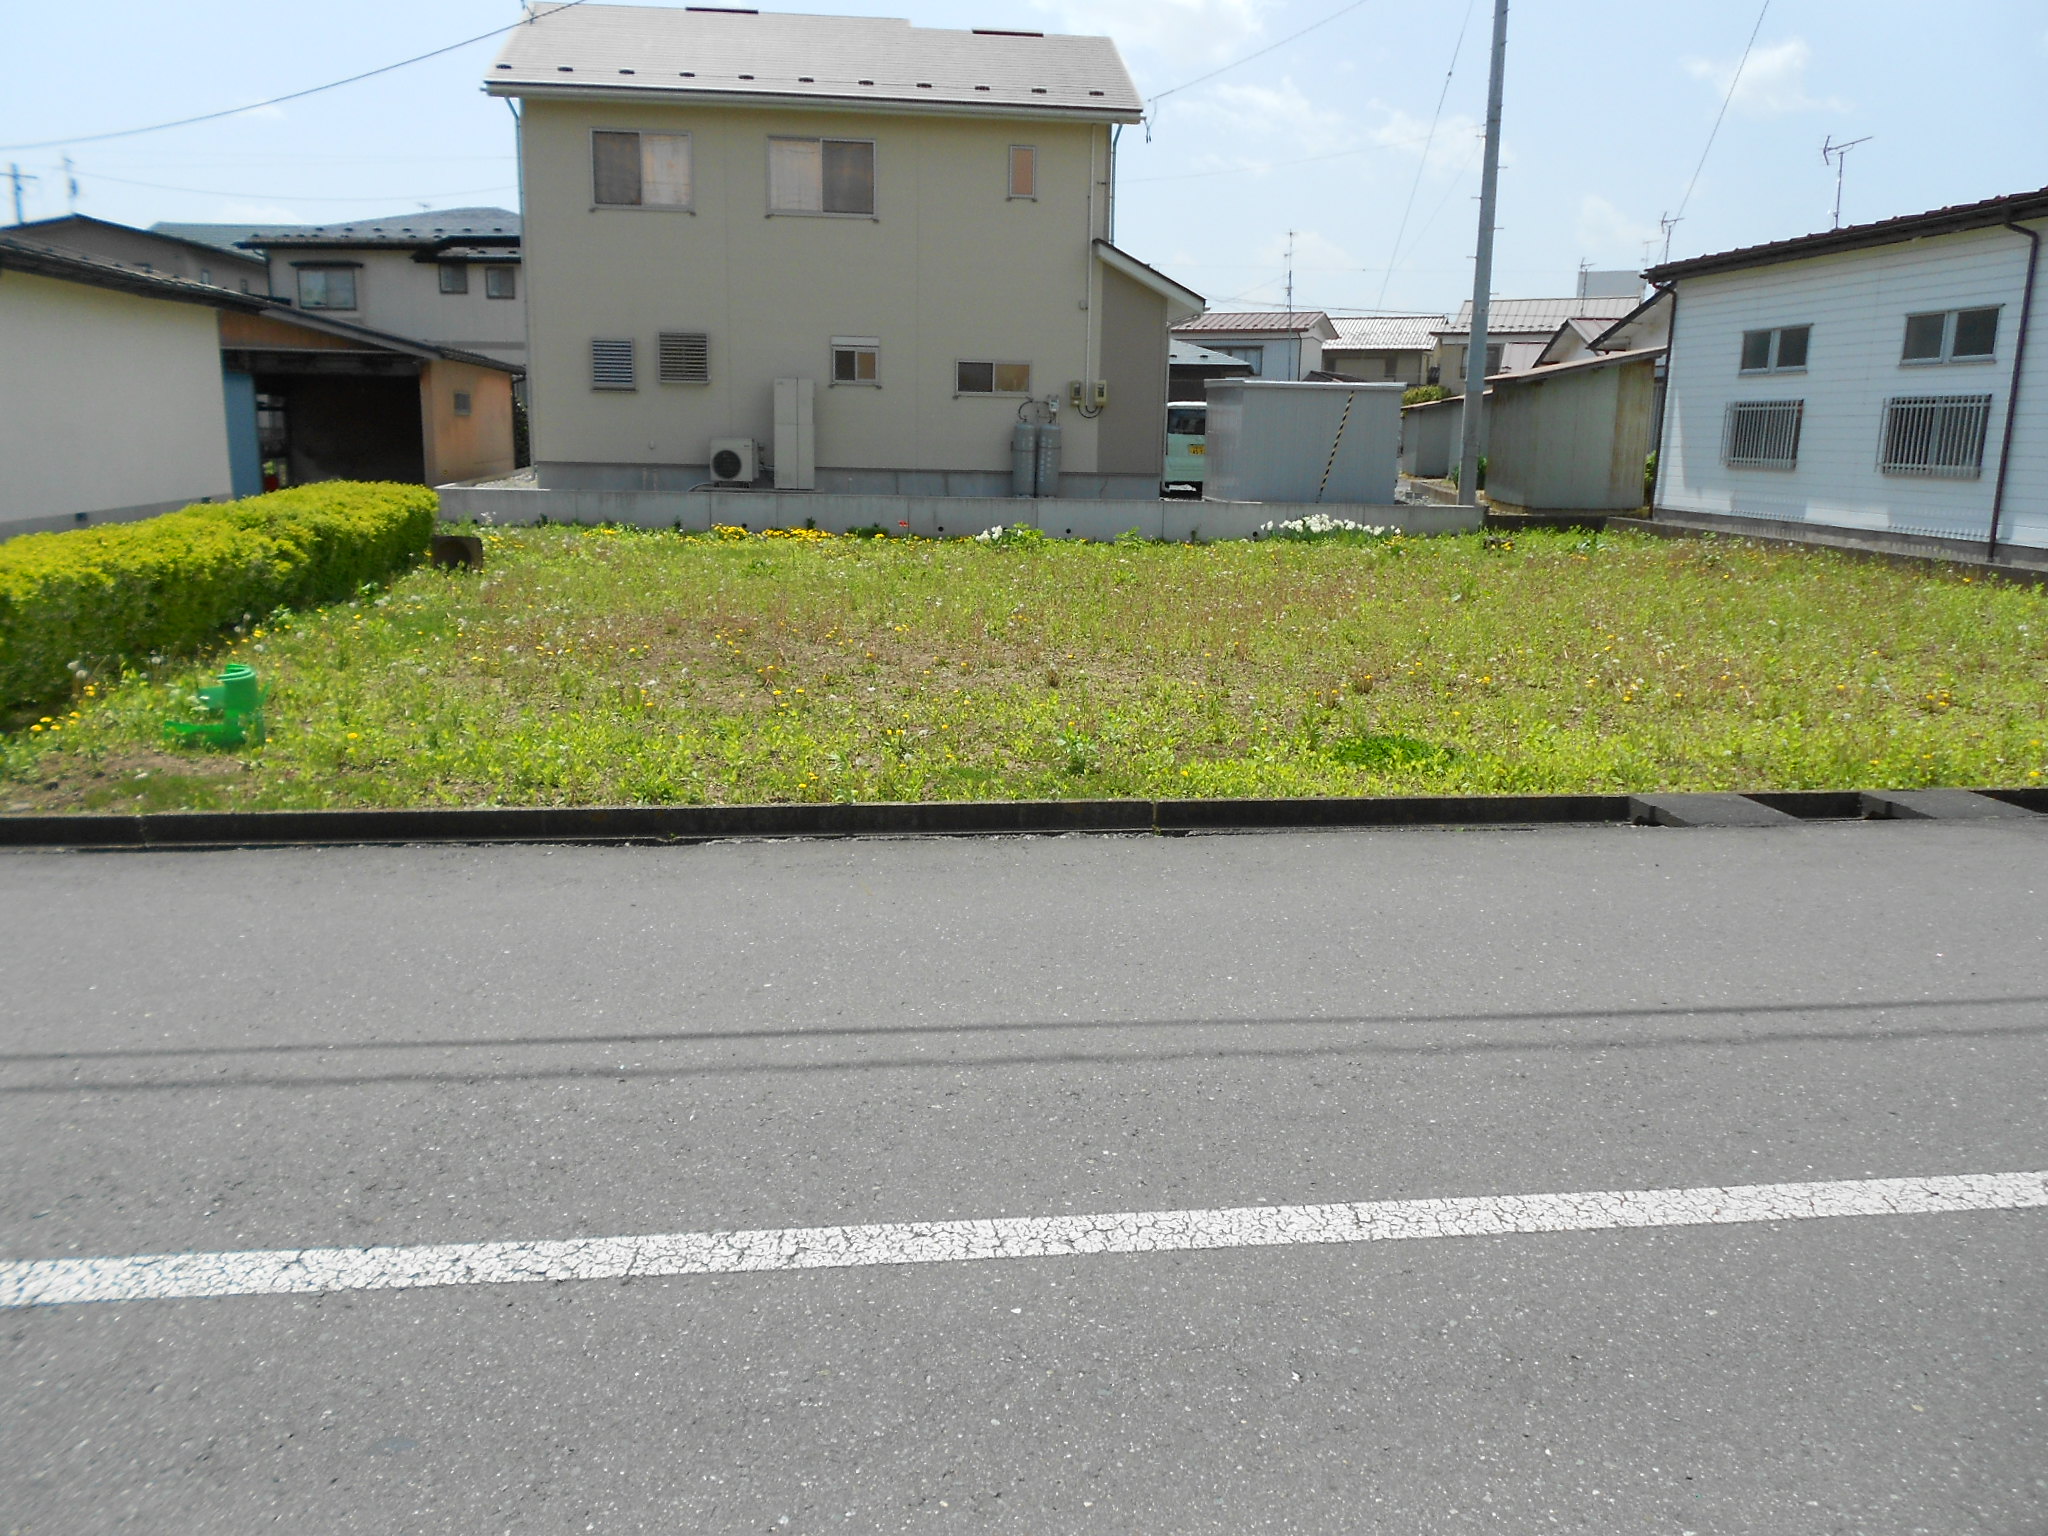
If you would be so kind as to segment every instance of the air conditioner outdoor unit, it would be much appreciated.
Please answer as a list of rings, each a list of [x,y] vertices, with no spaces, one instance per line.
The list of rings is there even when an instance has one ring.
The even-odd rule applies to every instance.
[[[717,482],[750,484],[756,479],[758,470],[757,443],[751,438],[711,439],[709,466],[711,477]]]

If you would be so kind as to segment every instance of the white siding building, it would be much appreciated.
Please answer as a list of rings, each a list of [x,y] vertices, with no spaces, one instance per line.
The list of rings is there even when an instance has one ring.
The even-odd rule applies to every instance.
[[[1660,266],[1647,275],[1675,293],[1667,400],[1661,436],[1657,506],[1671,512],[1812,523],[1900,538],[1969,541],[2024,546],[2048,549],[2048,346],[2027,347],[2041,231],[2048,222],[2048,189]]]

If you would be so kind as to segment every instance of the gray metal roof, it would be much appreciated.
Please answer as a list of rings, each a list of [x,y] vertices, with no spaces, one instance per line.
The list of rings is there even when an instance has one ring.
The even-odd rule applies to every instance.
[[[312,243],[414,247],[461,236],[507,235],[517,238],[522,231],[520,214],[497,207],[469,207],[435,211],[423,211],[329,225],[266,225],[160,222],[150,226],[151,232],[232,251],[248,259],[247,247],[268,244]]]
[[[1495,299],[1489,306],[1489,337],[1497,339],[1505,335],[1520,334],[1549,339],[1563,323],[1576,318],[1618,320],[1633,311],[1641,301],[1638,295],[1603,297],[1519,299]],[[1462,304],[1453,323],[1443,334],[1462,334],[1470,331],[1471,305],[1469,299]]]
[[[601,92],[614,97],[636,96],[904,104],[1014,116],[1046,114],[1136,121],[1144,105],[1111,39],[1018,31],[965,31],[918,27],[897,19],[585,4],[543,11],[512,32],[486,77],[486,89],[503,96]]]
[[[1173,325],[1174,334],[1202,333],[1261,334],[1293,335],[1308,333],[1320,336],[1327,341],[1336,334],[1329,316],[1322,312],[1255,311],[1251,312],[1211,312]]]
[[[1444,314],[1406,316],[1330,317],[1338,337],[1325,350],[1428,350],[1433,347],[1436,335],[1447,326]]]

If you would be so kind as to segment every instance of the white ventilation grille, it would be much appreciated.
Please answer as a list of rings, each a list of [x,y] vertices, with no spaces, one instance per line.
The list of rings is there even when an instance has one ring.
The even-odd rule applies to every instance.
[[[630,339],[593,339],[591,343],[591,385],[593,389],[632,390],[636,388],[634,342]]]
[[[1886,474],[1975,479],[1981,472],[1993,396],[1987,395],[1894,397],[1886,403],[1880,471]]]
[[[1788,470],[1796,467],[1803,414],[1803,400],[1732,402],[1728,405],[1724,431],[1723,458],[1729,466]]]
[[[660,382],[666,384],[693,384],[709,382],[709,337],[704,333],[662,332],[658,338],[658,365]]]

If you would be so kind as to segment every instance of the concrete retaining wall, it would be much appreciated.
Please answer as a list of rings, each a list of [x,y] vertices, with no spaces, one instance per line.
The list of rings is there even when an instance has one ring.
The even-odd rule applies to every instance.
[[[705,531],[715,524],[740,526],[755,530],[812,526],[834,534],[877,525],[890,533],[930,537],[972,536],[993,527],[1025,523],[1055,536],[1108,541],[1134,529],[1144,538],[1182,540],[1250,539],[1265,522],[1294,520],[1315,513],[1420,535],[1473,530],[1481,524],[1477,509],[1435,506],[1039,498],[863,496],[773,491],[573,491],[514,486],[449,485],[440,488],[442,518],[518,527],[543,521]]]

